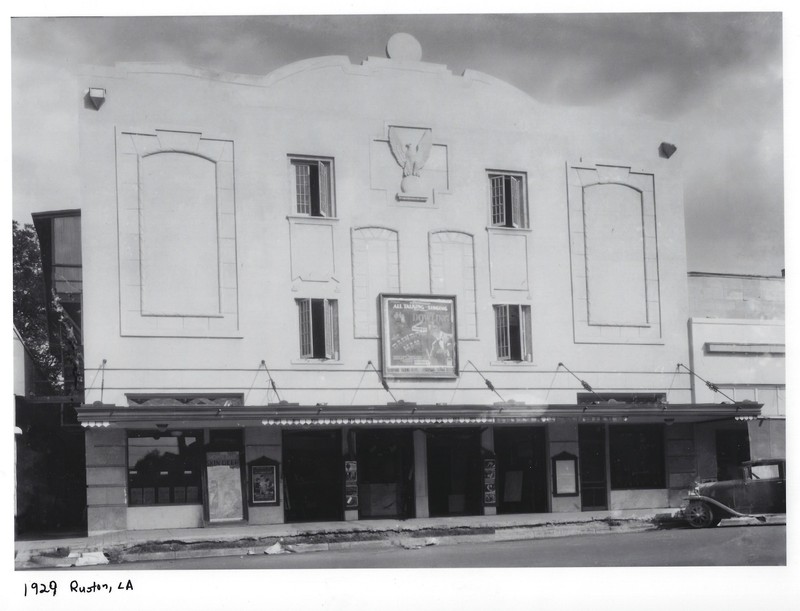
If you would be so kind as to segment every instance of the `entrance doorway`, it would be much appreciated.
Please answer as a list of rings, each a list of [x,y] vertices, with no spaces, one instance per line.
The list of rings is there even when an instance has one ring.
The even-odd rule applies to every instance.
[[[607,490],[605,425],[579,425],[578,430],[579,443],[580,481],[581,504],[582,510],[606,510],[608,506]]]
[[[411,430],[388,429],[386,430],[359,430],[356,434],[356,452],[359,474],[359,518],[395,518],[404,519],[413,516],[414,498],[413,439]]]
[[[717,480],[724,480],[740,478],[740,464],[750,460],[750,447],[748,430],[745,423],[743,428],[720,430],[716,431]]]
[[[430,517],[436,517],[462,515],[477,515],[481,513],[482,472],[481,467],[480,438],[480,429],[468,429],[427,430],[427,458],[429,507]]]
[[[283,435],[284,487],[284,499],[286,522],[321,521],[337,521],[343,519],[343,468],[341,434],[339,430],[323,430],[321,431],[284,431]]]
[[[513,428],[496,428],[494,435],[495,447],[498,469],[498,488],[497,505],[498,513],[531,513],[546,512],[548,500],[547,485],[547,460],[545,440],[545,431],[543,427],[517,427]]]

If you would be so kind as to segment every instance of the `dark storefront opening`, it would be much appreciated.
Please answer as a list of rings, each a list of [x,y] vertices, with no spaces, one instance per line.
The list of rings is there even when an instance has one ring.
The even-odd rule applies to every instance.
[[[85,535],[87,524],[86,499],[86,470],[84,429],[77,425],[74,408],[69,406],[30,404],[17,397],[16,414],[16,424],[23,432],[16,437],[16,512],[15,517],[17,539],[62,535]]]
[[[495,451],[498,468],[498,489],[497,504],[498,513],[533,513],[546,512],[548,500],[545,431],[543,427],[516,427],[514,428],[496,428],[494,435]]]
[[[397,518],[401,519],[413,517],[414,509],[413,433],[409,430],[388,429],[358,431],[356,435],[356,453],[359,471],[359,518]]]
[[[746,423],[742,423],[741,428],[716,431],[717,480],[728,480],[737,478],[741,476],[741,463],[751,460],[750,452],[749,435]]]
[[[608,508],[606,469],[605,425],[579,425],[578,429],[579,445],[579,459],[581,506],[582,510],[604,510]]]
[[[341,434],[339,430],[323,431],[284,431],[283,438],[284,507],[287,522],[320,521],[337,521],[343,519],[343,464]]]
[[[659,424],[640,424],[638,425],[611,425],[609,429],[610,487],[614,490],[658,489],[666,488],[666,478],[664,444],[664,426]]]
[[[477,515],[481,513],[482,469],[481,462],[480,429],[452,429],[450,430],[427,430],[427,455],[429,510],[431,517],[463,515]]]

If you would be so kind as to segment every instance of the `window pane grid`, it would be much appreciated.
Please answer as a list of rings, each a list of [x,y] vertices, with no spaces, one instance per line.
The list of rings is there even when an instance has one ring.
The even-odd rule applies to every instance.
[[[503,183],[503,176],[491,176],[491,203],[492,225],[505,225],[505,199]]]
[[[528,228],[528,215],[526,195],[524,184],[525,174],[502,173],[504,174],[489,174],[490,186],[490,202],[491,222],[492,226]]]
[[[339,359],[338,302],[334,300],[320,299],[297,299],[301,358],[316,359]]]
[[[301,357],[306,358],[313,358],[313,350],[310,300],[305,299],[303,300],[298,300],[299,314],[299,325],[300,345]]]
[[[303,214],[311,214],[311,194],[310,169],[309,164],[295,163],[296,185],[296,192],[297,212]]]
[[[320,159],[292,159],[291,164],[294,170],[294,192],[296,213],[313,216],[330,217],[335,216],[332,184],[333,180],[333,170],[332,161]]]
[[[510,345],[509,326],[508,305],[495,305],[496,327],[497,349],[498,358],[502,360],[506,360],[510,358]]]
[[[145,433],[128,435],[128,502],[130,506],[196,503],[200,502],[199,492],[201,480],[202,433],[194,431],[172,431],[178,435],[164,437],[157,433],[149,434]]]

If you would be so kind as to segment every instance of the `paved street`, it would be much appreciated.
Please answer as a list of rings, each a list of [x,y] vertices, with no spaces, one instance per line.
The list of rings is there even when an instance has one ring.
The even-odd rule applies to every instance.
[[[371,568],[549,567],[677,566],[699,566],[786,565],[786,525],[747,526],[735,525],[722,525],[716,528],[701,530],[680,529],[609,535],[568,537],[552,539],[423,547],[418,549],[387,548],[346,550],[297,554],[265,555],[133,563],[86,568],[119,570],[146,569],[232,569]]]

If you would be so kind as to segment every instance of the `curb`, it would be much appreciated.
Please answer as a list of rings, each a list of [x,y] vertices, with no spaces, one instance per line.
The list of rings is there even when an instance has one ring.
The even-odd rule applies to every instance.
[[[283,543],[283,539],[250,545],[235,545],[242,539],[228,541],[228,546],[157,551],[126,551],[116,546],[109,547],[100,554],[96,548],[72,552],[66,557],[54,558],[41,552],[22,555],[15,559],[16,569],[35,568],[64,568],[97,564],[109,564],[117,565],[140,562],[256,555],[266,554],[269,547],[274,554],[305,553],[359,549],[375,549],[396,547],[411,550],[432,546],[448,546],[463,543],[486,543],[546,539],[574,536],[642,532],[659,528],[652,519],[637,519],[607,519],[573,523],[545,523],[526,526],[516,526],[466,529],[458,534],[435,534],[431,537],[423,532],[406,531],[402,532],[388,531],[379,538],[374,538],[376,533],[371,532],[372,537],[363,540]],[[306,533],[308,537],[319,537],[321,533]],[[328,535],[332,537],[347,533],[337,533]],[[468,530],[481,531],[473,534]]]

